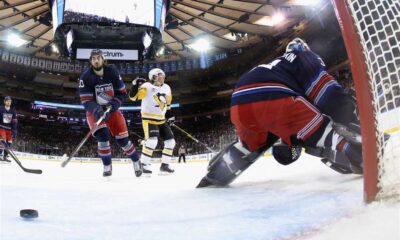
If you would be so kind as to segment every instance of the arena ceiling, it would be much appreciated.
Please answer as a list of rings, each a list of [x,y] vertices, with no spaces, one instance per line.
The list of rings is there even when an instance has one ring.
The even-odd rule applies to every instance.
[[[166,28],[163,34],[163,42],[166,55],[170,57],[182,58],[189,57],[196,53],[188,47],[200,37],[207,36],[212,44],[210,51],[221,51],[243,47],[278,36],[301,26],[301,22],[310,12],[310,8],[304,3],[317,2],[315,0],[189,0],[172,0],[166,23]],[[0,48],[10,48],[7,42],[8,34],[15,33],[25,40],[26,44],[12,50],[16,52],[22,52],[30,55],[43,56],[57,58],[59,54],[52,52],[53,32],[51,14],[47,0],[0,0]]]

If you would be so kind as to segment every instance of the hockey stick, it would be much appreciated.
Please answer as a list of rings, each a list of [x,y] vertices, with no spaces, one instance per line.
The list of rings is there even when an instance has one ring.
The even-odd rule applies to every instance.
[[[189,138],[197,143],[201,144],[202,145],[210,151],[213,152],[215,151],[208,146],[197,139],[178,126],[173,123],[170,123],[171,127],[172,126],[183,133],[184,134]]]
[[[144,137],[141,136],[133,131],[128,132],[131,133],[137,137],[138,137],[139,142],[140,141],[144,140]]]
[[[93,127],[86,135],[81,141],[79,144],[66,160],[62,161],[61,166],[64,167],[66,166],[77,153],[88,139],[97,129],[97,128],[102,121],[103,121],[106,116],[111,110],[111,106],[110,105],[107,109],[103,114],[97,121]],[[67,155],[65,154],[64,153],[63,158]]]
[[[8,148],[7,143],[6,145],[4,141],[1,141],[1,142],[4,147],[6,152],[7,151],[9,153],[12,158],[18,165],[22,170],[28,173],[38,174],[42,174],[42,170],[38,169],[33,169],[25,168],[10,148]]]

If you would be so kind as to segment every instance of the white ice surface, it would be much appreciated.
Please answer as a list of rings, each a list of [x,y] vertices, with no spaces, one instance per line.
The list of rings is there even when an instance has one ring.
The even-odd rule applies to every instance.
[[[354,175],[339,175],[315,159],[304,154],[302,158],[290,166],[280,166],[271,158],[260,159],[236,180],[229,188],[194,189],[197,184],[205,173],[207,163],[171,164],[176,170],[175,174],[168,176],[158,176],[159,163],[153,165],[154,175],[150,178],[135,178],[131,164],[114,164],[113,176],[108,180],[102,177],[102,167],[100,163],[71,163],[65,168],[60,168],[60,162],[30,161],[22,161],[27,167],[43,169],[43,175],[28,174],[21,171],[16,164],[0,164],[0,240],[53,240],[64,239],[73,240],[116,239],[162,240],[171,239],[243,240],[252,239],[309,239],[318,240],[325,239],[340,240],[369,239],[400,240],[400,204],[378,203],[366,206],[362,198],[362,177]],[[19,210],[29,208],[39,210],[39,218],[29,221],[19,218]]]

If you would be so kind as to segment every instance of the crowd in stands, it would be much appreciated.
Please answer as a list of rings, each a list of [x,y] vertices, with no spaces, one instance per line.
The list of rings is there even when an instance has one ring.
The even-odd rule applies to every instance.
[[[14,141],[13,148],[18,151],[40,154],[61,156],[65,153],[68,154],[72,153],[81,140],[89,130],[85,123],[73,123],[61,122],[57,120],[53,121],[46,121],[46,119],[33,119],[19,118],[18,136]],[[183,120],[176,123],[200,141],[216,151],[218,151],[236,139],[233,126],[230,124],[229,117],[220,115],[213,115],[199,118]],[[177,143],[174,152],[175,156],[180,145],[184,145],[188,154],[198,154],[210,152],[204,146],[193,141],[179,131],[173,128],[175,139]],[[92,136],[83,146],[77,155],[80,157],[97,157],[97,143]],[[139,136],[144,136],[140,128],[130,129],[130,138],[137,148],[140,153],[142,148],[139,143]],[[123,152],[114,140],[111,140],[113,157],[125,157]],[[159,141],[158,149],[162,149],[162,141]],[[161,151],[156,151],[155,157],[161,154]],[[131,133],[133,130],[137,135]]]
[[[111,23],[116,22],[114,21],[116,20],[107,18],[107,17],[90,14],[81,13],[67,10],[67,11],[64,12],[64,21],[67,22],[107,22]]]

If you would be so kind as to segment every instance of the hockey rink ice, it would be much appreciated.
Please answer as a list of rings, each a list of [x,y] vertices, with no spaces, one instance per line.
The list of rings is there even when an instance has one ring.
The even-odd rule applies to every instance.
[[[362,190],[362,177],[355,175],[340,175],[321,163],[318,159],[303,154],[301,159],[289,166],[281,166],[270,157],[260,159],[236,180],[230,187],[218,188],[194,189],[197,184],[206,172],[207,162],[192,162],[185,164],[171,164],[176,171],[172,176],[158,176],[158,164],[153,164],[153,175],[149,178],[144,177],[136,178],[131,164],[113,164],[113,177],[109,179],[102,178],[102,165],[98,163],[71,163],[65,168],[60,168],[60,162],[24,160],[23,164],[27,167],[43,169],[43,175],[26,174],[14,163],[0,165],[1,196],[0,233],[0,240],[56,240],[60,239],[77,240],[118,239],[161,240],[173,239],[242,240],[253,239],[274,240],[307,239],[341,239],[375,239],[396,240],[400,239],[400,205],[396,203],[375,203],[367,206],[363,203]],[[39,210],[39,218],[32,220],[23,220],[19,215],[20,209],[30,209]]]

